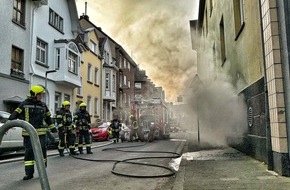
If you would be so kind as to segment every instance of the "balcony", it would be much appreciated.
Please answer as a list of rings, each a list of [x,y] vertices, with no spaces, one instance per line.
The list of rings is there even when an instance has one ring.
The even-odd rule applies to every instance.
[[[67,69],[61,68],[63,69],[57,70],[57,72],[51,75],[53,75],[52,79],[53,78],[56,84],[58,84],[65,85],[70,87],[75,88],[81,87],[81,80],[79,75],[71,72],[66,68]]]
[[[116,100],[116,93],[114,92],[112,92],[108,90],[106,90],[104,96],[103,94],[103,99],[104,101],[115,102]]]

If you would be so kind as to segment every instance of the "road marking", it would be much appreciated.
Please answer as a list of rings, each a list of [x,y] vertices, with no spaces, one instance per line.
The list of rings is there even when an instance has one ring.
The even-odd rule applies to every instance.
[[[221,181],[237,181],[241,179],[238,178],[220,178]]]

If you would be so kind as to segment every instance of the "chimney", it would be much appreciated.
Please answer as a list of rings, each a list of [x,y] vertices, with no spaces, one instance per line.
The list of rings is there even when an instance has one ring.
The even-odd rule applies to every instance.
[[[84,14],[80,16],[80,19],[84,19],[89,21],[89,16],[87,14],[87,2],[85,2],[85,13],[82,13]]]

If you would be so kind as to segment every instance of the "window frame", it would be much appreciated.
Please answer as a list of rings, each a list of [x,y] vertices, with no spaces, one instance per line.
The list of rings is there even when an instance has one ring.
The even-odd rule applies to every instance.
[[[63,32],[64,28],[64,22],[62,17],[53,10],[54,9],[49,8],[49,19],[48,21],[49,25],[56,29],[58,31],[62,33],[65,33]]]
[[[36,41],[36,51],[35,62],[41,65],[49,67],[48,66],[48,60],[47,62],[48,56],[48,43],[43,40],[39,38],[37,38]]]
[[[13,8],[12,21],[17,24],[21,26],[25,27],[25,0],[13,0]]]
[[[24,70],[23,72],[24,66],[24,50],[16,46],[12,45],[11,52],[11,66],[10,64],[11,70],[10,75],[19,78],[24,79]]]

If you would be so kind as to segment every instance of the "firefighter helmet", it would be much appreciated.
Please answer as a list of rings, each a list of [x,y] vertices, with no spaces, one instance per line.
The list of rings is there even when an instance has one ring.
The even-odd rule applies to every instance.
[[[45,89],[40,85],[32,85],[30,89],[30,95],[33,97],[40,93],[45,93]]]
[[[68,106],[70,106],[70,102],[68,101],[64,101],[62,104],[63,107]]]
[[[82,103],[78,106],[81,107],[87,107],[86,103]]]

